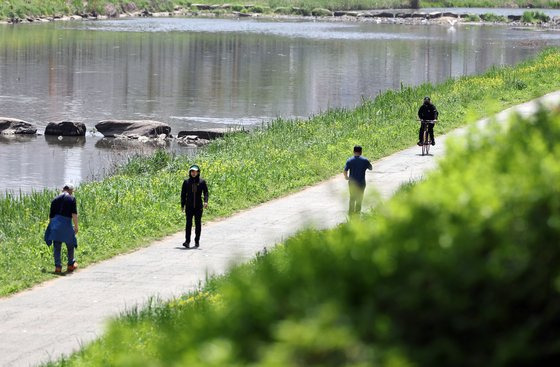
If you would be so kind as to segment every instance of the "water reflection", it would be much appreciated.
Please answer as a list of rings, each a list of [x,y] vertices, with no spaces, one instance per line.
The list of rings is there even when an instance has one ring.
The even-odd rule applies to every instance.
[[[150,153],[158,149],[167,149],[171,147],[171,142],[166,140],[159,140],[153,139],[149,141],[145,142],[134,139],[126,139],[106,138],[102,138],[95,143],[95,147],[100,149],[104,149],[126,151],[134,151],[138,154],[143,154]]]
[[[62,136],[44,135],[45,140],[48,145],[52,145],[62,147],[83,147],[86,142],[86,136]]]
[[[9,144],[20,143],[31,142],[37,139],[36,135],[21,134],[13,135],[4,135],[0,134],[0,144]]]
[[[0,27],[0,107],[3,115],[30,121],[43,130],[48,121],[83,121],[90,132],[98,121],[106,119],[153,119],[171,124],[174,136],[181,130],[238,125],[258,125],[262,122],[277,117],[307,116],[335,107],[356,105],[364,97],[374,96],[385,89],[428,82],[437,83],[452,77],[482,72],[492,65],[515,64],[532,56],[544,47],[560,44],[560,34],[552,32],[536,32],[489,26],[409,26],[356,23],[290,22],[243,20],[172,19],[133,19],[116,21],[39,24]],[[133,143],[110,142],[89,136],[83,141],[36,139],[26,142],[0,139],[0,192],[9,187],[58,187],[68,178],[75,182],[101,175],[115,165],[129,149],[147,152],[156,148]],[[172,144],[168,149],[188,151]]]

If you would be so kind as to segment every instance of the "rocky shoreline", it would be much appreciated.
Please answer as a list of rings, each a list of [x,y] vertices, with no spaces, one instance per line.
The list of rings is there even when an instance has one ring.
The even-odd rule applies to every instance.
[[[305,20],[318,19],[329,21],[355,21],[372,22],[386,24],[408,24],[412,25],[431,24],[438,24],[452,26],[458,23],[465,24],[501,24],[516,27],[560,28],[560,16],[552,17],[547,21],[533,22],[522,22],[522,15],[493,16],[491,7],[487,10],[490,20],[485,20],[485,17],[472,14],[449,11],[443,12],[428,12],[421,9],[381,10],[347,11],[331,11],[327,9],[316,9],[309,11],[297,8],[287,9],[288,14],[274,13],[265,13],[259,8],[252,5],[235,6],[229,5],[210,5],[194,4],[187,8],[177,6],[173,12],[151,12],[147,10],[139,10],[134,8],[119,10],[113,6],[105,8],[105,14],[99,14],[93,13],[67,16],[29,17],[24,19],[16,18],[0,22],[6,24],[63,21],[98,20],[143,17],[169,17],[242,18]]]
[[[150,120],[105,120],[95,124],[95,132],[101,133],[105,139],[111,139],[121,141],[136,141],[142,143],[155,142],[161,144],[171,141],[175,141],[180,145],[188,147],[201,147],[209,144],[211,140],[223,137],[226,133],[241,132],[246,130],[232,128],[226,129],[222,128],[216,129],[197,130],[179,131],[176,136],[171,134],[171,127],[166,123]],[[86,133],[86,127],[82,122],[66,121],[50,122],[45,129],[44,135],[54,137],[61,141],[66,137],[84,137]],[[0,137],[41,135],[36,126],[23,120],[6,117],[0,117]]]

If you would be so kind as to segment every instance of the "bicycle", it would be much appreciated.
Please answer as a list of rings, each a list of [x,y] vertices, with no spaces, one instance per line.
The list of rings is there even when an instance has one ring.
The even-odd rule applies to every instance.
[[[422,125],[422,139],[421,143],[422,151],[422,156],[430,154],[429,153],[430,145],[431,145],[431,141],[429,135],[429,124],[431,124],[436,125],[434,124],[438,121],[436,120],[418,120]]]

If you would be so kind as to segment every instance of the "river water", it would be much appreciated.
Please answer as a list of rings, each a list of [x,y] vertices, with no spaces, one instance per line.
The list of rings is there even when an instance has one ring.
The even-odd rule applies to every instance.
[[[170,123],[173,135],[184,129],[232,126],[254,126],[277,117],[306,117],[333,107],[353,107],[364,97],[372,97],[384,90],[428,82],[438,83],[452,77],[483,72],[493,65],[514,64],[531,57],[547,46],[560,45],[560,32],[517,30],[501,26],[434,26],[386,25],[362,22],[336,22],[239,19],[150,18],[0,26],[0,115],[26,120],[37,125],[41,132],[49,121],[71,120],[84,122],[90,131],[83,139],[49,139],[41,135],[34,137],[0,137],[0,191],[26,192],[57,187],[68,181],[76,183],[101,177],[132,154],[151,152],[155,147],[140,144],[130,147],[115,146],[91,131],[96,123],[104,119],[151,119]],[[184,148],[172,145],[168,149],[186,153]]]

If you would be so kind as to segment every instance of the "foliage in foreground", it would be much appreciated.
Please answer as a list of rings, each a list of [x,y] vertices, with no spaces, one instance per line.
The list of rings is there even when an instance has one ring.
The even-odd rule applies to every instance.
[[[507,129],[497,124],[482,132],[473,132],[463,141],[452,146],[447,157],[426,181],[402,190],[377,214],[361,221],[354,221],[329,231],[302,233],[251,264],[238,267],[225,277],[214,281],[203,291],[166,304],[131,313],[113,323],[105,336],[68,360],[59,362],[59,366],[141,366],[392,366],[553,366],[560,358],[560,346],[557,338],[560,328],[560,135],[560,109],[551,114],[543,111],[526,120],[518,119]]]
[[[196,160],[209,183],[210,203],[205,219],[221,217],[320,181],[340,172],[354,145],[361,144],[368,159],[377,159],[414,144],[417,134],[416,113],[424,95],[431,95],[441,113],[437,134],[443,133],[463,124],[469,110],[477,116],[487,113],[479,107],[492,98],[498,101],[497,108],[503,108],[556,89],[560,84],[560,51],[551,49],[532,60],[514,67],[496,68],[480,76],[465,77],[435,86],[428,84],[384,93],[352,110],[338,109],[304,120],[278,120],[250,134],[235,134],[216,141],[198,155]],[[186,157],[173,157],[161,152],[148,160],[135,160],[119,174],[97,182],[79,185],[76,194],[81,222],[77,258],[82,266],[148,244],[152,239],[181,230],[184,219],[179,207],[179,191],[190,163]],[[49,202],[56,193],[47,191],[23,196],[9,196],[0,200],[0,268],[19,270],[0,272],[0,296],[16,292],[53,276],[51,251],[41,240],[47,224]]]

